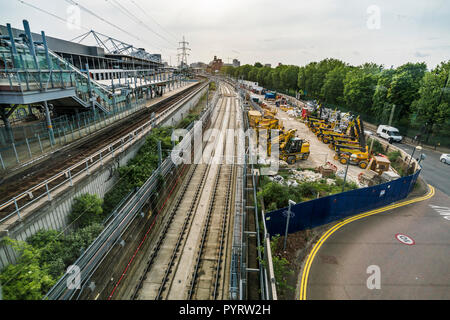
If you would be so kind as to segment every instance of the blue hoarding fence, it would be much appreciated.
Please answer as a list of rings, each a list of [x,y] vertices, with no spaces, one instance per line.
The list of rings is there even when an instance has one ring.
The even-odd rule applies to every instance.
[[[370,187],[353,190],[305,202],[299,203],[291,207],[291,212],[289,224],[288,233],[294,233],[302,230],[309,229],[351,216],[382,207],[401,200],[407,197],[414,187],[420,172],[418,170],[415,174],[386,183]],[[272,237],[277,234],[284,236],[288,211],[288,207],[270,212],[265,215],[267,229]]]

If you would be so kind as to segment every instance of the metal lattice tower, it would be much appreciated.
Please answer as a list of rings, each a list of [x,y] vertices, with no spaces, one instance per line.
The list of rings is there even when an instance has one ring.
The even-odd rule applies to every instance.
[[[187,58],[189,55],[188,51],[192,50],[186,46],[189,45],[189,42],[185,41],[185,37],[183,35],[183,41],[179,42],[180,47],[177,49],[181,51],[182,52],[178,53],[178,57],[181,58],[180,67],[183,68],[188,67]]]

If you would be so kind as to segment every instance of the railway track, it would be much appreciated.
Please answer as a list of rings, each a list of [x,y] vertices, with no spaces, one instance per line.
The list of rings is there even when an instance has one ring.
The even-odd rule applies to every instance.
[[[48,190],[60,185],[68,179],[67,171],[70,167],[70,175],[74,176],[86,168],[84,164],[83,160],[87,159],[86,166],[100,160],[105,156],[106,151],[98,151],[106,148],[110,151],[120,150],[121,146],[134,139],[134,131],[150,120],[151,113],[155,113],[156,117],[164,113],[169,111],[171,107],[199,88],[202,84],[200,83],[187,90],[149,108],[145,108],[137,112],[131,116],[110,126],[79,144],[68,150],[56,152],[51,158],[43,163],[37,164],[23,172],[20,177],[16,176],[13,181],[5,181],[0,188],[1,193],[0,204],[0,220],[14,212],[18,208],[22,207],[34,199],[46,194]],[[117,141],[112,144],[111,141]]]
[[[233,197],[233,188],[236,174],[233,164],[216,164],[213,159],[212,163],[193,165],[170,210],[163,227],[152,250],[143,273],[131,299],[224,299],[224,278],[225,261],[224,256],[227,249],[227,234],[230,216],[230,210]],[[221,136],[215,138],[211,154],[216,159],[223,160],[227,155],[233,157],[235,153],[235,146],[229,150],[224,147],[226,140],[225,130],[234,128],[236,110],[233,99],[226,98],[233,92],[227,87],[221,86],[223,96],[220,109],[213,126],[222,131]],[[210,144],[206,144],[204,150],[208,150]]]
[[[236,177],[236,172],[234,162],[234,156],[236,152],[236,139],[234,136],[234,145],[232,150],[223,149],[224,160],[226,158],[226,164],[222,164],[219,168],[205,224],[202,235],[202,239],[200,244],[187,298],[190,300],[209,300],[224,299],[224,287],[223,281],[225,277],[221,276],[221,271],[225,269],[224,251],[226,250],[226,241],[227,228],[229,224],[234,185]],[[230,118],[228,129],[235,129],[236,117],[237,110],[235,109],[230,112]]]

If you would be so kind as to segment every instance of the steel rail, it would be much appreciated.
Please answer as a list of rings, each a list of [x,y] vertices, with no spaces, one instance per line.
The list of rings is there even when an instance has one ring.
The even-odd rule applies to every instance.
[[[0,205],[0,211],[5,209],[13,205],[16,207],[15,210],[0,220],[1,223],[9,219],[16,214],[20,215],[20,211],[45,196],[51,199],[51,192],[66,184],[71,183],[75,177],[85,172],[89,173],[91,167],[103,162],[107,157],[111,156],[114,158],[118,149],[122,150],[119,154],[132,145],[139,138],[153,129],[153,124],[157,124],[163,121],[167,117],[167,113],[172,112],[177,109],[179,104],[184,102],[192,98],[196,94],[204,88],[204,85],[197,90],[180,96],[176,101],[170,102],[172,105],[157,114],[154,119],[146,122],[143,125],[119,138],[114,141],[107,146],[95,152],[79,162],[63,170],[59,173],[27,190],[5,202]],[[67,177],[64,181],[50,189],[47,188],[50,183],[62,177],[63,176]],[[31,201],[20,207],[17,206],[17,201],[24,199],[24,198],[29,197]],[[33,192],[34,192],[45,187],[46,191],[33,200]],[[72,172],[81,167],[86,167],[74,175],[72,175]],[[98,156],[100,158],[94,162],[93,159]],[[121,145],[117,148],[113,147],[119,144]],[[107,152],[106,155],[102,153]],[[89,168],[89,162],[91,163]]]

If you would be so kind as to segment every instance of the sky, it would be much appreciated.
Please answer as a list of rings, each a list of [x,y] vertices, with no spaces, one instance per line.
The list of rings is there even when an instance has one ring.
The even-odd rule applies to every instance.
[[[450,0],[392,0],[388,1],[364,0],[221,0],[173,0],[169,1],[135,0],[0,0],[0,24],[10,23],[15,28],[23,28],[22,20],[27,18],[33,32],[45,31],[48,36],[70,40],[92,29],[135,46],[145,48],[150,53],[162,53],[163,60],[175,65],[177,61],[177,48],[184,35],[189,44],[190,52],[188,63],[201,61],[209,64],[215,55],[227,63],[236,57],[242,64],[259,62],[275,66],[279,63],[301,65],[327,58],[337,58],[354,65],[370,62],[396,67],[408,62],[426,62],[430,70],[442,61],[450,60]],[[94,38],[86,38],[83,43],[96,44]],[[43,12],[29,5],[37,7],[54,15]],[[80,8],[85,7],[90,13]]]

